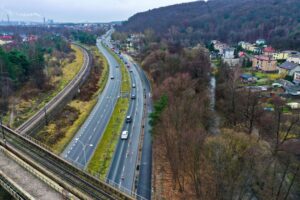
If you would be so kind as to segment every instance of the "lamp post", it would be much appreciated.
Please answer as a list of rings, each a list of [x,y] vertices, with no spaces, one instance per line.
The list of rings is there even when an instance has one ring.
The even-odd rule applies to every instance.
[[[5,145],[6,143],[5,135],[3,127],[2,114],[0,116],[0,122],[3,139]]]
[[[47,109],[45,105],[44,110],[44,114],[46,127],[48,125],[47,114]]]

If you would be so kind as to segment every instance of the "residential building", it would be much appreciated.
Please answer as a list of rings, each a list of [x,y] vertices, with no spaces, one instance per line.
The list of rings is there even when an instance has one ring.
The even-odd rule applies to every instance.
[[[261,52],[261,48],[256,46],[253,44],[246,42],[242,42],[244,41],[238,43],[239,45],[240,46],[245,50],[252,52],[256,54],[260,54]]]
[[[260,39],[256,40],[256,45],[261,46],[265,45],[266,43],[267,42],[263,39]]]
[[[0,40],[7,41],[11,41],[13,38],[13,36],[9,35],[2,35],[1,37],[0,35]]]
[[[257,55],[259,56],[254,56],[252,60],[252,65],[254,69],[260,70],[264,72],[273,72],[277,71],[277,61],[271,56],[261,55]]]
[[[213,41],[214,43],[214,48],[219,51],[220,56],[221,55],[224,55],[224,50],[230,47],[226,44],[219,41]]]
[[[265,47],[263,50],[263,54],[267,56],[273,56],[274,53],[275,55],[275,49],[270,46],[269,47]]]
[[[287,59],[289,55],[289,51],[281,51],[283,52],[278,52],[273,54],[274,59],[279,60],[286,60]]]
[[[279,73],[286,74],[290,76],[293,76],[296,71],[300,71],[300,65],[298,65],[298,64],[287,61],[278,66]]]
[[[300,53],[298,54],[290,54],[287,59],[287,61],[292,62],[298,64],[300,64]]]
[[[224,53],[223,58],[226,59],[234,59],[235,58],[234,51],[235,53],[235,48],[226,48],[225,50],[224,48]]]
[[[300,71],[295,71],[293,79],[293,82],[297,84],[300,84]]]

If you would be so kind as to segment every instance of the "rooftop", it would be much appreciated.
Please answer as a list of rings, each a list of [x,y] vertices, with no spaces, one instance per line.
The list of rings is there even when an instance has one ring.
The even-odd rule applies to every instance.
[[[275,59],[271,56],[262,55],[258,55],[253,57],[259,60],[268,61],[276,61],[276,59]]]
[[[300,66],[296,64],[291,62],[285,61],[287,62],[285,62],[278,66],[280,68],[284,69],[291,70],[297,67],[298,66]]]

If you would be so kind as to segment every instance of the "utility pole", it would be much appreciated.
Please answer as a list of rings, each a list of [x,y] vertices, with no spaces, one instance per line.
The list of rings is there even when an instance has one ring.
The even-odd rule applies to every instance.
[[[3,139],[5,145],[6,143],[5,135],[4,131],[2,117],[2,113],[0,116],[0,122]]]
[[[44,108],[44,113],[45,121],[46,127],[48,125],[47,112],[46,105]]]

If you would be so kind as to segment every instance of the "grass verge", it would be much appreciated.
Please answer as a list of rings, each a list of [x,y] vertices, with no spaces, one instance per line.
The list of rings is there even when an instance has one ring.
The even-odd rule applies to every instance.
[[[88,165],[87,170],[92,174],[97,176],[102,179],[107,175],[118,141],[121,132],[123,127],[123,123],[125,120],[128,108],[129,108],[129,98],[127,97],[125,98],[119,98],[108,125],[101,139],[93,156]],[[122,92],[129,92],[131,83],[130,84],[130,79],[129,74],[124,64],[112,51],[108,49],[108,50],[115,58],[118,62],[121,67],[122,79],[121,88]]]
[[[66,106],[59,117],[53,121],[50,122],[48,126],[47,126],[36,135],[36,139],[44,143],[50,147],[54,153],[59,154],[64,150],[67,145],[72,139],[81,126],[85,121],[89,115],[93,108],[97,102],[98,95],[102,92],[105,87],[108,77],[109,70],[107,62],[103,55],[99,53],[98,49],[95,47],[89,47],[92,53],[95,61],[95,64],[92,69],[91,75],[85,84],[82,88],[80,94]],[[69,116],[66,120],[66,115]]]

